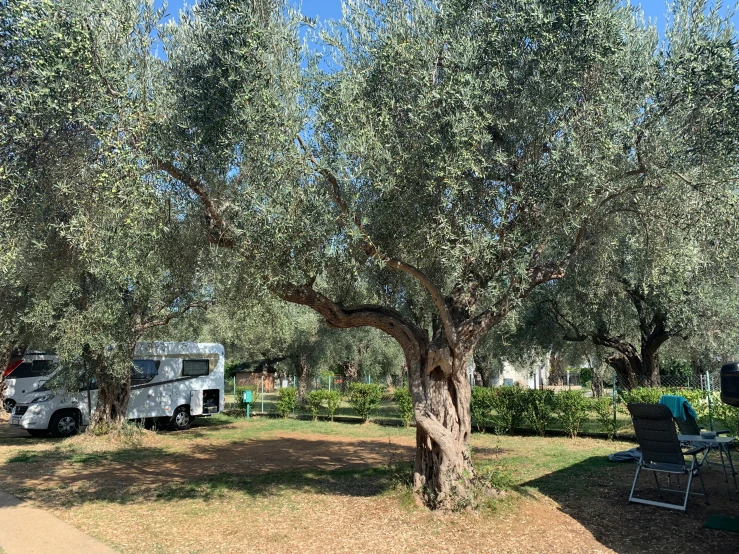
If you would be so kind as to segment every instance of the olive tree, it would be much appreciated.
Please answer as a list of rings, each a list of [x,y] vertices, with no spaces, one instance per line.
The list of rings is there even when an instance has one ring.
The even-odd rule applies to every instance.
[[[555,331],[565,341],[580,342],[587,341],[610,352],[603,360],[615,370],[624,387],[660,386],[660,351],[669,340],[700,342],[704,348],[717,341],[710,338],[719,328],[721,336],[735,336],[739,321],[737,317],[736,237],[730,229],[720,229],[723,223],[707,225],[708,237],[700,237],[702,224],[694,222],[688,232],[665,226],[665,220],[638,213],[614,220],[615,228],[599,236],[581,252],[568,275],[556,284],[542,289],[537,300],[544,303],[547,316],[560,328]]]
[[[177,197],[178,218],[201,212],[206,239],[242,259],[243,276],[284,300],[312,308],[335,328],[374,327],[396,339],[405,356],[418,433],[413,486],[430,507],[453,508],[469,502],[476,485],[468,444],[470,432],[470,389],[465,370],[477,344],[538,287],[564,277],[572,260],[606,219],[637,206],[663,206],[689,219],[699,217],[708,201],[728,211],[727,187],[736,170],[737,70],[732,27],[713,12],[704,15],[703,4],[680,2],[664,45],[633,9],[610,0],[553,2],[465,0],[350,0],[344,4],[344,19],[322,29],[320,52],[306,57],[299,41],[299,20],[279,0],[207,0],[181,13],[179,21],[158,28],[165,54],[161,59],[136,45],[150,35],[157,13],[119,0],[100,8],[73,2],[101,16],[82,18],[87,35],[106,38],[105,48],[75,48],[57,60],[60,70],[95,76],[90,90],[74,88],[79,104],[62,118],[70,125],[78,122],[98,140],[116,140],[112,162],[136,171],[142,179],[126,181],[126,188],[148,187]],[[43,92],[54,79],[46,73],[29,87]],[[48,93],[52,98],[69,92],[64,88]],[[57,1],[54,10],[73,3]]]
[[[735,168],[736,147],[727,130],[736,119],[736,70],[732,28],[714,14],[705,18],[692,5],[678,4],[669,44],[659,45],[655,29],[645,28],[631,10],[613,3],[443,2],[410,1],[345,3],[344,19],[322,32],[326,55],[309,61],[309,90],[297,97],[298,56],[286,47],[290,25],[279,21],[279,10],[266,20],[250,6],[209,2],[171,33],[171,130],[152,164],[195,194],[212,223],[211,240],[238,252],[282,299],[314,308],[334,328],[374,326],[395,338],[405,353],[418,428],[414,486],[431,506],[451,507],[470,495],[474,473],[467,445],[470,431],[467,363],[480,339],[537,287],[563,277],[571,260],[603,221],[638,204],[678,207],[689,197],[684,213],[701,214],[707,192],[724,200],[726,176]],[[379,275],[397,271],[404,302],[387,302]],[[359,273],[380,286],[366,294],[331,295],[334,290],[344,291]],[[411,305],[431,304],[431,321],[413,317]],[[325,277],[326,287],[314,286],[317,276]]]
[[[131,68],[148,56],[150,26],[136,26],[155,12],[144,6],[140,11],[130,2],[115,2],[98,9],[94,2],[28,2],[0,3],[0,35],[3,41],[0,143],[0,232],[4,261],[0,282],[10,282],[16,292],[3,297],[3,306],[13,302],[17,313],[11,321],[22,338],[35,335],[45,348],[55,348],[69,377],[66,382],[76,381],[82,360],[88,376],[96,378],[100,392],[92,424],[105,426],[125,420],[130,392],[131,361],[136,341],[151,329],[163,325],[196,307],[207,307],[211,301],[201,260],[209,254],[200,237],[201,223],[174,213],[171,196],[141,174],[139,161],[122,138],[135,125],[136,109],[143,101],[134,92],[146,76],[140,72],[127,85],[131,99],[110,102],[114,85],[127,80]],[[109,78],[110,63],[121,74]]]

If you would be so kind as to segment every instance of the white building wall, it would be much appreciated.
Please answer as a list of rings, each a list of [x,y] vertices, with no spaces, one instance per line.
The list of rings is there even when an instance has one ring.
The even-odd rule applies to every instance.
[[[492,379],[491,386],[514,385],[518,383],[521,387],[532,389],[541,387],[541,383],[546,383],[548,378],[549,370],[549,360],[547,356],[528,367],[517,367],[506,361],[504,365],[502,373]]]

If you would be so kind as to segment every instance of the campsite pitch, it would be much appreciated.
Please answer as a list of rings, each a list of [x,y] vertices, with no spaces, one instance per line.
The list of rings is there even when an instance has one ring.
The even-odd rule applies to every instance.
[[[53,514],[87,534],[124,553],[270,553],[408,552],[575,553],[579,552],[672,553],[692,548],[715,553],[736,552],[733,533],[701,527],[710,514],[739,514],[739,500],[729,503],[720,467],[704,471],[712,503],[706,506],[699,497],[691,498],[686,514],[626,504],[635,466],[610,464],[605,457],[612,451],[632,447],[629,443],[580,438],[472,436],[473,456],[480,469],[507,491],[499,498],[477,511],[443,514],[430,512],[413,504],[408,484],[415,437],[415,429],[292,420],[238,419],[218,415],[185,433],[132,432],[104,438],[81,436],[66,440],[37,439],[0,432],[0,488]]]

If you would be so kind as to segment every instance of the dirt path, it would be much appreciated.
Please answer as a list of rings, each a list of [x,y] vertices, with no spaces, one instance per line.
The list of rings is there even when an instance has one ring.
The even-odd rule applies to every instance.
[[[78,554],[83,552],[87,554],[115,554],[114,550],[100,542],[86,535],[77,529],[46,511],[31,506],[8,494],[0,492],[0,517],[3,522],[0,526],[0,544],[5,554]]]

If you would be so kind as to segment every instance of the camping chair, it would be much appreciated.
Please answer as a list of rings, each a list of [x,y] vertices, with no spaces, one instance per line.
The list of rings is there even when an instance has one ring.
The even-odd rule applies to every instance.
[[[711,465],[709,455],[712,450],[718,450],[720,455],[721,463],[727,485],[729,482],[729,476],[726,465],[724,455],[724,449],[726,449],[726,456],[728,460],[734,482],[736,488],[736,474],[727,444],[721,444],[716,439],[704,438],[704,440],[682,443],[687,447],[705,447],[706,450],[702,458],[698,463],[702,465],[705,461],[710,469]],[[705,429],[699,426],[694,417],[685,405],[685,419],[675,418],[681,435],[685,435],[700,436]],[[724,429],[715,431],[717,438],[730,432]],[[729,497],[731,500],[731,490],[729,486]]]
[[[706,452],[706,446],[699,446],[684,452],[677,436],[675,425],[670,409],[660,404],[631,403],[627,406],[631,415],[636,435],[641,451],[641,458],[638,463],[636,473],[628,501],[685,511],[689,494],[699,494],[690,492],[693,476],[698,474],[703,491],[702,496],[706,496],[705,488],[696,455]],[[660,498],[663,491],[685,494],[683,505],[655,501],[634,497],[634,490],[642,470],[653,472]],[[676,474],[679,486],[679,475],[687,475],[688,479],[685,491],[674,489],[661,489],[656,473],[666,473],[668,477],[668,486],[671,486],[671,475]],[[692,456],[692,463],[687,467],[684,456]]]
[[[685,419],[675,418],[679,431],[681,435],[691,435],[696,436],[701,435],[701,431],[706,429],[699,426],[696,420],[685,406]],[[723,451],[713,442],[692,442],[689,446],[697,447],[703,445],[707,446],[707,450],[699,463],[702,465],[705,460],[710,469],[711,465],[709,455],[712,449],[718,449],[721,455],[722,466],[724,466]],[[728,434],[729,430],[719,430],[715,432],[717,437],[723,434]]]

